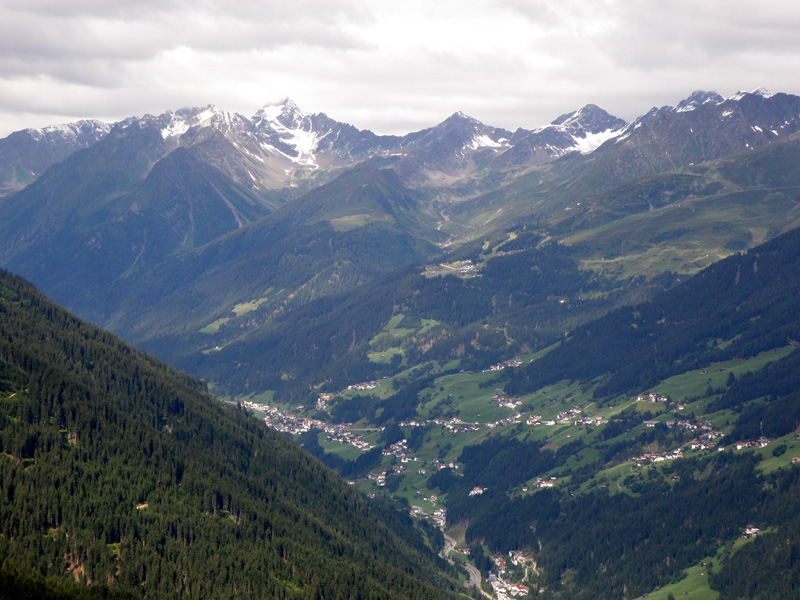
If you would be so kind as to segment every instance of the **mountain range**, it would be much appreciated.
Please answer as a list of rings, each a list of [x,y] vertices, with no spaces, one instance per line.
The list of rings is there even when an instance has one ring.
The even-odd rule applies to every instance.
[[[657,598],[700,589],[710,598],[789,598],[797,569],[790,566],[798,520],[790,501],[797,488],[800,444],[793,435],[800,418],[797,395],[796,261],[800,220],[800,97],[758,90],[726,98],[705,90],[626,122],[591,104],[561,115],[543,127],[510,131],[484,124],[458,111],[437,126],[400,136],[383,136],[301,110],[288,99],[262,108],[251,119],[210,106],[130,118],[110,126],[93,122],[18,132],[0,141],[0,265],[28,279],[58,303],[178,368],[204,379],[215,393],[265,419],[348,478],[364,494],[391,499],[420,518],[415,525],[438,551],[438,531],[425,525],[434,518],[462,551],[450,557],[473,565],[497,590],[523,580],[543,598]],[[140,393],[135,373],[156,362],[62,313],[19,280],[4,275],[4,313],[15,317],[3,340],[102,339],[60,366],[41,365],[45,373],[81,373],[97,416],[115,413],[95,387],[124,388],[138,399],[127,411],[154,428],[140,434],[178,456],[214,447],[236,470],[214,463],[197,477],[266,495],[252,477],[254,454],[292,453],[239,413],[229,416],[198,382],[166,370],[166,402]],[[64,459],[74,444],[71,427],[52,428],[59,404],[31,391],[29,381],[52,380],[33,368],[52,348],[15,353],[15,341],[0,357],[0,391],[10,478],[45,464],[42,447]],[[55,562],[34,566],[44,579],[91,565],[114,589],[122,581],[151,585],[141,571],[114,575],[125,537],[92,538],[67,552],[54,519],[42,516],[26,533],[55,529],[46,541]],[[399,588],[453,593],[453,571],[431,557],[407,522],[393,530],[392,509],[373,511],[339,482],[319,493],[358,506],[353,519],[381,522],[409,547],[410,579],[398,578]],[[200,497],[170,487],[171,499],[239,520],[230,498]],[[333,583],[314,585],[299,565],[268,588],[312,596]],[[370,566],[369,588],[393,578],[380,551]],[[312,461],[300,477],[306,487],[335,476]],[[117,447],[95,446],[87,464],[125,453]],[[758,553],[787,568],[772,584]],[[340,541],[352,557],[379,540]],[[53,320],[68,323],[69,334],[35,329]],[[737,539],[752,528],[773,532],[749,543]],[[522,553],[518,568],[502,570],[507,553]],[[227,594],[235,579],[207,571]],[[334,502],[326,516],[350,523]],[[135,427],[116,416],[107,427]],[[183,430],[206,432],[195,444]],[[105,356],[121,357],[119,374]],[[326,523],[314,530],[333,540]],[[24,544],[45,544],[35,533]]]
[[[251,119],[209,107],[127,119],[109,128],[93,123],[17,133],[3,140],[5,172],[40,173],[45,154],[55,161],[56,131],[70,131],[73,153],[52,165],[24,188],[0,200],[0,259],[5,267],[23,274],[71,310],[171,359],[223,346],[316,299],[353,290],[378,276],[518,224],[537,222],[545,237],[564,238],[636,212],[657,220],[654,210],[677,206],[679,198],[706,198],[710,204],[732,191],[755,188],[737,183],[733,167],[720,171],[711,161],[769,146],[776,153],[791,153],[800,110],[800,97],[756,91],[725,98],[710,92],[696,92],[674,107],[654,108],[629,124],[592,105],[561,115],[545,127],[509,132],[456,113],[435,127],[402,136],[379,136],[318,114],[306,115],[288,99],[261,109]],[[794,201],[785,185],[764,196],[765,227],[731,230],[718,255],[768,239],[793,221],[783,217]],[[688,260],[672,269],[689,273],[697,267]],[[11,150],[36,141],[38,152]]]

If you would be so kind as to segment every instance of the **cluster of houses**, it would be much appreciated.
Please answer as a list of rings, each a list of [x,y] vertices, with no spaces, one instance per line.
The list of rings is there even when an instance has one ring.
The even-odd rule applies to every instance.
[[[649,464],[661,462],[668,460],[678,459],[683,457],[683,453],[680,449],[661,453],[647,453],[633,459],[635,466],[640,467]]]
[[[372,449],[374,446],[365,441],[361,436],[350,432],[350,424],[341,424],[335,425],[316,419],[301,417],[268,405],[247,401],[241,402],[244,408],[265,413],[264,422],[270,427],[280,432],[296,435],[315,429],[325,431],[327,440],[352,445],[364,452]]]
[[[689,448],[692,450],[714,450],[715,448],[722,451],[722,448],[717,446],[714,440],[723,437],[723,432],[712,430],[708,430],[697,438],[689,443]]]
[[[518,596],[524,596],[529,593],[529,589],[527,585],[506,580],[504,577],[508,571],[506,560],[503,555],[496,555],[491,558],[495,565],[498,575],[490,574],[489,579],[490,584],[498,600],[507,600],[511,597]],[[522,566],[528,563],[533,563],[533,557],[524,555],[521,551],[509,551],[508,556],[514,566]]]
[[[475,264],[470,260],[468,259],[463,261],[462,265],[457,269],[459,273],[466,275],[467,274],[474,274],[477,268]]]
[[[528,563],[533,563],[534,559],[533,556],[526,555],[519,551],[509,551],[508,554],[510,558],[512,563],[516,566],[522,566]]]
[[[477,265],[468,259],[463,261],[458,261],[451,264],[440,263],[435,267],[428,267],[424,273],[426,277],[438,276],[448,274],[458,275],[465,279],[473,278],[479,276],[480,265]]]
[[[522,361],[517,358],[513,358],[492,366],[481,371],[485,373],[488,372],[493,372],[502,370],[506,368],[513,367],[518,367],[522,365]]]
[[[723,436],[722,432],[710,430],[690,442],[682,449],[678,449],[661,453],[649,454],[644,454],[633,459],[635,466],[640,467],[648,464],[660,462],[668,460],[683,458],[685,450],[701,451],[706,450],[711,450],[724,451],[723,447],[718,445],[713,441]],[[770,440],[762,438],[756,441],[745,441],[737,442],[734,446],[736,450],[740,450],[750,448],[762,448],[769,444]],[[696,425],[688,424],[690,429],[699,428]],[[684,426],[686,422],[680,422],[679,425]]]
[[[532,414],[526,420],[526,424],[534,426],[540,425],[551,426],[558,424],[571,424],[576,426],[585,425],[591,425],[598,426],[607,422],[607,420],[599,417],[579,417],[582,412],[582,407],[576,406],[566,411],[562,411],[554,419],[543,420],[541,415]]]
[[[739,450],[749,448],[762,448],[769,444],[770,440],[762,438],[756,441],[745,441],[737,442],[735,445],[736,450]]]
[[[386,484],[386,478],[389,472],[394,472],[400,474],[404,473],[408,468],[404,465],[395,465],[390,468],[381,470],[376,472],[370,473],[367,476],[368,479],[375,481],[376,485],[383,488]]]
[[[582,408],[578,406],[569,409],[561,412],[556,416],[555,420],[559,423],[567,424],[571,423],[581,415]]]
[[[376,485],[381,487],[385,486],[386,482],[386,476],[389,470],[387,469],[377,472],[368,474],[367,477],[370,480],[375,481]]]
[[[381,452],[385,456],[393,456],[403,463],[407,463],[411,461],[417,462],[419,459],[409,455],[410,451],[407,444],[407,439],[403,439],[393,444]]]
[[[447,521],[447,510],[443,508],[438,508],[430,515],[423,510],[418,506],[411,506],[411,514],[416,517],[432,519],[440,529],[444,529],[445,522]],[[469,553],[469,549],[467,549],[467,553]],[[436,499],[436,496],[432,497]],[[429,498],[425,498],[426,501]]]
[[[346,388],[348,390],[356,390],[361,391],[373,389],[379,386],[378,381],[370,381],[351,385]]]
[[[439,528],[444,529],[446,522],[446,509],[442,508],[437,508],[433,514],[433,519],[436,523]]]
[[[536,479],[532,486],[524,485],[520,488],[523,493],[528,492],[531,488],[531,487],[540,489],[547,488],[551,488],[555,486],[558,477],[553,476],[548,479],[536,478]]]
[[[460,420],[456,417],[451,418],[450,420],[438,419],[433,419],[428,422],[444,427],[449,433],[453,434],[480,431],[480,422],[471,423]]]
[[[491,574],[489,577],[489,582],[498,600],[507,600],[513,596],[526,596],[529,592],[529,588],[521,583],[515,583],[502,579],[502,577]]]
[[[319,411],[326,410],[328,402],[332,399],[332,394],[323,394],[318,397],[316,404],[316,409]]]
[[[496,394],[490,401],[491,403],[496,404],[500,406],[512,409],[516,409],[521,403],[521,401],[515,398],[506,398],[499,394]]]
[[[505,418],[491,423],[487,423],[486,427],[490,429],[501,427],[509,426],[518,423],[522,415],[518,412],[515,411],[514,413]]]
[[[582,410],[579,406],[557,414],[556,418],[544,420],[541,415],[531,414],[525,419],[525,424],[529,426],[553,426],[559,424],[569,424],[577,426],[597,426],[607,423],[607,419],[599,417],[580,417]],[[497,404],[511,409],[515,411],[505,418],[482,425],[488,429],[493,429],[518,424],[524,415],[515,410],[521,401],[511,398],[507,399],[497,396],[490,401]],[[450,419],[433,419],[428,422],[445,428],[448,433],[456,434],[480,431],[482,426],[479,422],[467,422],[454,417]],[[425,424],[414,420],[399,422],[400,427],[418,427]]]
[[[598,426],[607,423],[607,419],[604,419],[600,417],[583,417],[574,421],[574,425],[594,426]]]
[[[743,532],[743,537],[748,538],[754,537],[760,532],[759,528],[757,528],[751,525],[747,525],[744,531]]]
[[[677,426],[684,429],[692,430],[696,430],[713,431],[711,423],[707,421],[701,424],[692,421],[686,420],[677,420]],[[713,432],[717,434],[716,437],[720,437],[722,434],[719,432]]]
[[[665,396],[651,392],[646,394],[639,394],[636,398],[636,402],[650,402],[654,403],[659,402],[667,402],[668,398]]]
[[[461,465],[454,461],[443,462],[435,458],[432,463],[435,469],[440,470],[446,468],[455,469],[459,469]]]

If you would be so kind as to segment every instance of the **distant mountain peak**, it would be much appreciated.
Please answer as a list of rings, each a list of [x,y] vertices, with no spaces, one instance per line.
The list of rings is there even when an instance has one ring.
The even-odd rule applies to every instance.
[[[680,102],[676,108],[676,112],[688,112],[694,110],[699,106],[709,103],[719,104],[724,102],[725,98],[716,92],[710,91],[696,90],[688,97]]]
[[[90,132],[95,132],[99,138],[109,132],[112,126],[98,120],[79,120],[77,122],[47,126],[39,129],[30,128],[22,131],[29,135],[33,140],[38,141],[51,137],[59,137],[63,139],[77,138],[80,135]]]
[[[765,99],[771,98],[775,94],[762,87],[760,87],[749,92],[745,91],[740,91],[735,94],[729,98],[729,100],[738,101],[745,97],[749,95],[759,96]]]
[[[457,125],[462,126],[466,125],[474,127],[484,125],[479,121],[461,111],[457,111],[440,124],[440,126],[450,126]]]
[[[161,125],[161,135],[165,140],[183,135],[192,127],[199,127],[216,126],[222,124],[229,125],[232,120],[232,116],[229,112],[218,109],[215,105],[210,104],[205,107],[182,108],[174,112],[169,111],[157,118]]]
[[[595,133],[608,129],[618,129],[627,125],[623,120],[616,117],[594,104],[588,104],[578,110],[563,114],[553,121],[552,125],[560,126],[568,130],[584,130],[588,132]]]
[[[253,118],[253,122],[257,125],[265,122],[268,124],[279,124],[284,127],[295,130],[307,115],[290,98],[286,97],[276,102],[265,104],[256,114]]]
[[[605,142],[622,134],[628,124],[623,120],[616,117],[594,104],[587,104],[579,110],[563,114],[553,121],[550,127],[555,127],[570,136],[574,142],[572,149],[585,154],[593,151]]]

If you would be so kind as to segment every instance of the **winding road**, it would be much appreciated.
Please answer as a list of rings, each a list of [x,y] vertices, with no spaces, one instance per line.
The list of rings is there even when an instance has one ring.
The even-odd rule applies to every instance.
[[[482,579],[479,570],[469,563],[465,562],[463,564],[469,574],[469,579],[464,585],[472,585],[478,588],[484,597],[494,600],[494,597],[486,592],[481,587],[481,583]],[[441,556],[453,563],[453,561],[448,554],[456,547],[456,541],[445,533],[444,535],[445,545],[442,551]]]

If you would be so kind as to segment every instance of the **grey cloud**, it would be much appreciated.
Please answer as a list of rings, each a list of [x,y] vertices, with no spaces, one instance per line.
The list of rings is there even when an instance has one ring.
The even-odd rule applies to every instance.
[[[0,136],[12,131],[12,123],[48,114],[54,119],[92,117],[109,119],[209,103],[250,115],[266,100],[289,95],[305,110],[327,112],[330,116],[379,133],[402,133],[431,126],[459,109],[489,124],[510,128],[544,126],[560,114],[592,102],[628,120],[656,105],[674,104],[699,87],[726,93],[766,85],[775,91],[800,92],[794,77],[800,51],[795,41],[800,15],[792,3],[727,0],[656,2],[652,0],[564,0],[495,0],[471,4],[442,0],[432,15],[449,28],[402,32],[385,42],[374,33],[392,24],[381,11],[389,6],[363,0],[312,0],[221,3],[217,0],[146,0],[129,4],[104,0],[6,0],[0,4]],[[390,14],[403,16],[403,28],[416,21],[430,24],[431,10],[422,0],[409,0]],[[474,23],[485,24],[486,39]]]

